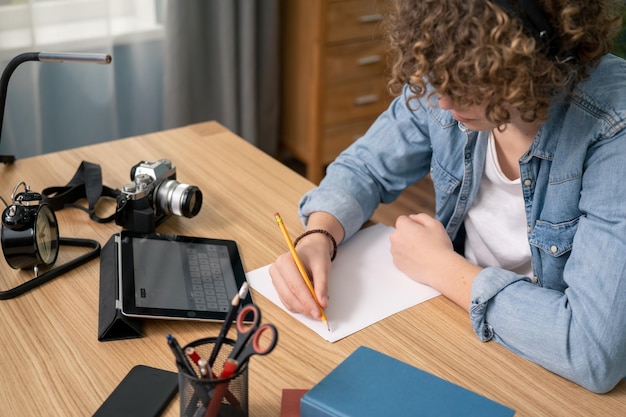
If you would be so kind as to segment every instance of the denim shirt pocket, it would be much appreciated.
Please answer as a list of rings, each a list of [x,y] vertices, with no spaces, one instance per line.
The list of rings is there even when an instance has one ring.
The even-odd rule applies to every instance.
[[[570,252],[573,245],[573,240],[578,227],[579,217],[575,219],[559,223],[552,223],[539,220],[536,223],[529,238],[529,243],[542,251],[543,253],[552,257],[560,257]]]
[[[434,157],[431,162],[431,177],[435,190],[437,213],[439,216],[439,211],[445,208],[447,203],[451,197],[453,193],[458,187],[461,181],[450,174],[438,164]]]

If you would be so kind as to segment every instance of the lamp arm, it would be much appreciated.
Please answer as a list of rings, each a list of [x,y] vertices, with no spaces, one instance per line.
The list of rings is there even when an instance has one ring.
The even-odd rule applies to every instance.
[[[107,54],[91,54],[69,53],[54,53],[32,52],[26,52],[12,58],[5,68],[0,79],[0,140],[1,138],[8,85],[10,77],[18,66],[24,62],[30,61],[53,62],[61,62],[68,61],[89,63],[110,64],[112,60],[111,56]],[[11,155],[0,155],[0,163],[14,163],[15,157]]]

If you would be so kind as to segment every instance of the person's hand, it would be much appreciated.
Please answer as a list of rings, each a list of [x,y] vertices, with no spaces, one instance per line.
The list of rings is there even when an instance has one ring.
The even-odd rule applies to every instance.
[[[472,281],[482,268],[472,264],[456,253],[443,225],[439,221],[424,213],[407,216],[401,216],[397,219],[395,231],[390,235],[391,251],[394,263],[401,271],[417,282],[428,285],[437,290],[464,308],[469,308]]]
[[[273,284],[283,305],[291,312],[300,313],[317,319],[321,319],[321,313],[317,304],[313,298],[309,289],[305,283],[290,252],[287,252],[279,256],[269,269]],[[326,308],[328,301],[327,291],[328,287],[328,275],[331,265],[329,253],[329,242],[327,237],[322,234],[311,234],[299,241],[297,248],[298,254],[313,284],[319,302],[322,308]]]
[[[422,213],[405,216],[400,216],[396,221],[395,231],[390,235],[391,248],[394,264],[403,272],[414,280],[432,286],[431,281],[438,272],[438,268],[454,253],[452,244],[442,224],[431,216]]]

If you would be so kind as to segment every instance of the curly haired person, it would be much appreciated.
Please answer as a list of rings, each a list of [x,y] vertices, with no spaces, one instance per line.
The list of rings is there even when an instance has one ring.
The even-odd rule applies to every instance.
[[[431,286],[468,311],[475,333],[483,341],[494,340],[518,354],[596,393],[609,392],[626,374],[626,187],[622,181],[626,178],[626,62],[608,53],[620,24],[618,4],[607,0],[397,0],[386,22],[393,59],[389,88],[397,97],[361,138],[335,159],[320,184],[301,199],[299,211],[307,230],[324,229],[339,243],[348,239],[368,220],[379,204],[391,202],[407,187],[429,174],[433,180],[436,200],[436,217],[420,214],[398,217],[391,239],[391,251],[395,265],[413,280]],[[270,268],[270,275],[282,301],[289,310],[317,318],[321,316],[290,255],[282,254]],[[327,277],[331,266],[332,240],[323,233],[310,233],[300,240],[296,249],[312,276],[320,305],[328,306]]]

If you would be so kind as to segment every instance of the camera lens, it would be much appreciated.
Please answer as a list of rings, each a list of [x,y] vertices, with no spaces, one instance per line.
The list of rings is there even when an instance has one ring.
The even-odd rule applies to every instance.
[[[189,218],[194,217],[200,210],[202,203],[202,194],[198,187],[186,184],[182,184],[174,180],[167,180],[161,184],[156,192],[156,204],[162,211],[168,215],[172,215],[183,216]]]

